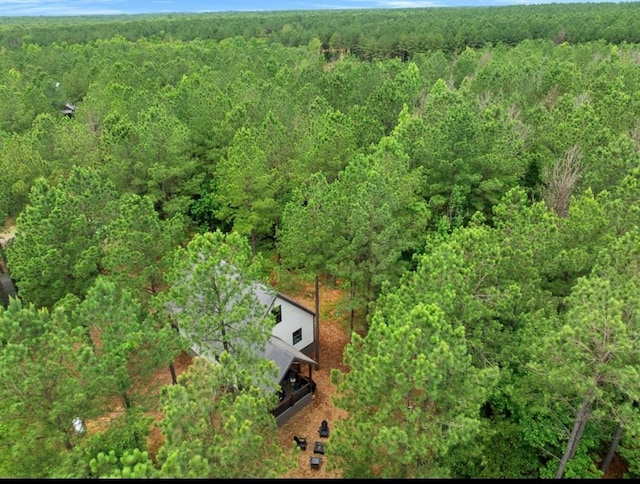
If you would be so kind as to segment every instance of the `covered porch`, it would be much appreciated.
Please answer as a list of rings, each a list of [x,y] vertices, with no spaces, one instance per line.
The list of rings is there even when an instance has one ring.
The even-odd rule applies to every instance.
[[[312,401],[316,385],[313,381],[313,369],[318,363],[276,336],[272,336],[265,350],[265,357],[275,362],[279,369],[278,383],[281,389],[279,393],[280,403],[270,412],[276,417],[276,421],[279,426],[285,422]]]

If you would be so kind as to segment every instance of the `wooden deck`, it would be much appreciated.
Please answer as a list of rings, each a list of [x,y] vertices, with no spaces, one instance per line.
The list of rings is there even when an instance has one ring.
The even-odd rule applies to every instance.
[[[296,382],[289,382],[286,378],[282,385],[282,396],[279,405],[271,411],[276,418],[277,424],[280,425],[285,422],[308,404],[312,401],[312,396],[316,386],[315,382],[311,381],[307,378],[298,375]]]

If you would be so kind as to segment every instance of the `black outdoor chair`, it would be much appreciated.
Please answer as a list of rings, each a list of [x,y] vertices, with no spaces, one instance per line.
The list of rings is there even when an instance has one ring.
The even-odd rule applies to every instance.
[[[328,438],[329,436],[329,428],[327,420],[323,420],[318,432],[321,438],[322,437]]]
[[[305,451],[307,446],[307,442],[306,438],[302,437],[298,437],[294,435],[293,438],[293,439],[301,450],[304,451]]]

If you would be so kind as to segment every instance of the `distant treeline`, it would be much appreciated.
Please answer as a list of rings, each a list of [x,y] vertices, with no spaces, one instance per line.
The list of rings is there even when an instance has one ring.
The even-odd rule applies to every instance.
[[[513,46],[526,39],[543,39],[558,42],[581,43],[600,40],[616,44],[640,42],[640,2],[587,3],[492,7],[386,9],[311,11],[251,12],[60,17],[4,17],[0,26],[0,46],[15,48],[28,44],[49,45],[54,43],[80,44],[99,39],[110,39],[116,34],[132,42],[141,38],[162,41],[205,39],[220,40],[237,36],[262,38],[269,42],[292,46],[306,45],[314,39],[319,39],[327,56],[347,52],[365,60],[400,57],[406,60],[416,53],[437,51],[460,52],[466,47],[476,48],[488,45],[504,44]]]

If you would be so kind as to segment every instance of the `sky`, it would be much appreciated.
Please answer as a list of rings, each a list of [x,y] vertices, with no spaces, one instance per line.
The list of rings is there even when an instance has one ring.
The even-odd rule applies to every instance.
[[[436,0],[430,1],[408,0],[248,0],[0,0],[0,17],[15,16],[47,16],[108,15],[154,13],[186,12],[193,13],[206,12],[308,10],[394,8],[454,7],[471,6],[489,6],[526,5],[552,3],[596,3],[604,0],[555,0],[551,1],[539,0]],[[617,1],[611,0],[607,3],[620,3]]]

